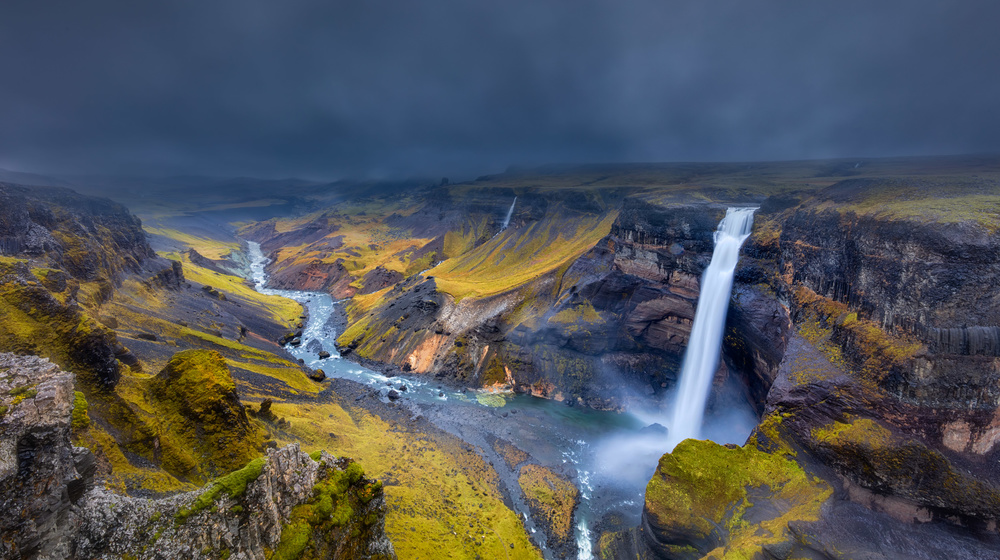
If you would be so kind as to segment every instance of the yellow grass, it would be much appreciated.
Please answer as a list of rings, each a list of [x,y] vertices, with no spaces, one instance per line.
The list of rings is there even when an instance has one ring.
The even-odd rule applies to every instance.
[[[240,244],[233,242],[226,242],[218,240],[186,233],[175,229],[144,225],[145,231],[150,234],[162,236],[178,242],[196,250],[197,252],[210,259],[219,259],[223,258],[231,252],[240,250]]]
[[[546,220],[534,223],[523,230],[509,230],[498,235],[486,243],[460,256],[446,260],[427,273],[435,276],[438,289],[452,295],[458,300],[467,297],[483,297],[505,292],[534,280],[577,259],[608,234],[617,214],[615,210],[603,216],[587,215],[574,220]],[[568,225],[575,227],[575,231],[567,235],[561,230]]]
[[[346,411],[334,403],[312,404],[275,403],[271,410],[291,423],[286,441],[302,441],[304,449],[325,449],[332,453],[354,458],[364,469],[366,474],[384,481],[387,504],[386,530],[401,560],[482,558],[519,560],[542,558],[531,543],[517,515],[505,506],[497,489],[497,474],[480,457],[449,436],[429,439],[418,431],[410,431],[403,425],[390,424],[361,410]]]

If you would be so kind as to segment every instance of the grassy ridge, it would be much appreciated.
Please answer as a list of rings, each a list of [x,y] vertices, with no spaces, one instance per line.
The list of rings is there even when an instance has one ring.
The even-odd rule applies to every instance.
[[[501,233],[486,243],[472,250],[447,260],[427,273],[434,276],[439,290],[450,294],[458,300],[467,297],[481,298],[512,290],[569,264],[578,258],[609,233],[618,212],[613,211],[603,215],[584,215],[568,217],[550,217],[522,229],[511,229]]]
[[[864,181],[852,190],[847,185],[829,190],[830,199],[819,198],[815,205],[821,209],[834,209],[842,213],[846,212],[926,223],[952,223],[967,222],[977,224],[993,234],[1000,229],[1000,183],[986,180],[976,181],[963,177],[932,177],[906,180],[897,178]]]
[[[166,227],[154,227],[146,224],[143,229],[150,235],[163,237],[192,248],[202,255],[210,259],[216,260],[224,258],[232,252],[240,250],[240,244],[231,242],[224,242],[206,237],[192,234]]]

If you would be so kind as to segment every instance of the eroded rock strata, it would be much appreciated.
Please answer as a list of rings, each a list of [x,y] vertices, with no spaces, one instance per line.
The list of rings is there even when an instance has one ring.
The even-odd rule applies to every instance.
[[[726,352],[747,378],[750,395],[766,394],[761,423],[748,443],[717,472],[709,468],[716,456],[737,453],[711,447],[693,455],[688,441],[663,458],[647,490],[642,525],[631,531],[603,536],[600,551],[603,558],[700,558],[710,555],[773,558],[995,558],[1000,552],[997,518],[1000,502],[995,422],[998,404],[993,391],[998,364],[991,332],[996,328],[996,253],[1000,240],[992,228],[968,221],[942,223],[871,216],[852,211],[867,184],[849,180],[785,207],[762,208],[758,228],[750,241],[730,315]],[[814,482],[829,485],[830,493],[813,495],[809,509],[797,509],[782,476],[765,483],[732,471],[755,466],[759,453],[781,458]],[[703,505],[720,502],[728,507],[714,510]],[[693,510],[684,510],[684,503],[701,504]]]
[[[7,558],[65,559],[72,558],[147,558],[152,559],[207,558],[262,559],[272,552],[282,558],[393,559],[396,553],[384,532],[384,499],[380,483],[366,478],[357,463],[322,452],[307,456],[296,445],[270,450],[264,456],[198,490],[159,499],[129,497],[110,491],[94,480],[94,458],[89,450],[71,445],[71,429],[87,418],[73,389],[74,377],[43,358],[0,353],[0,411],[0,485],[5,514],[0,522],[0,556]]]
[[[997,556],[997,458],[1000,355],[997,281],[1000,246],[995,220],[976,198],[996,187],[988,179],[951,183],[933,178],[875,178],[843,180],[769,196],[705,190],[710,201],[632,191],[605,198],[588,191],[590,203],[570,207],[549,193],[520,189],[510,228],[501,233],[494,222],[478,219],[475,208],[444,197],[438,223],[425,239],[444,239],[439,257],[447,263],[420,275],[415,267],[392,276],[379,269],[352,277],[352,267],[364,267],[365,247],[344,244],[338,283],[349,286],[348,327],[339,340],[345,353],[388,368],[452,379],[474,386],[500,386],[600,408],[618,408],[629,398],[656,398],[673,385],[698,298],[698,279],[711,253],[712,233],[726,204],[757,203],[761,207],[737,275],[717,385],[728,376],[742,379],[746,398],[763,418],[748,444],[738,450],[687,442],[663,459],[648,489],[642,526],[630,532],[605,535],[600,551],[605,558],[699,558],[705,555],[776,558],[992,558]],[[503,269],[505,262],[536,262],[551,254],[540,248],[564,239],[549,234],[586,219],[605,228],[582,250],[523,284],[516,280],[517,268]],[[326,226],[310,226],[311,243],[328,243],[320,232],[342,222],[339,241],[349,240],[353,218],[329,214]],[[512,190],[468,195],[481,205],[493,195],[496,208]],[[396,236],[414,223],[395,216]],[[531,242],[537,243],[529,260],[517,260]],[[479,271],[499,266],[506,280]],[[275,252],[275,270],[286,270],[282,254]],[[633,387],[631,396],[614,391],[623,384]],[[402,260],[424,242],[396,254]],[[465,246],[457,245],[453,230],[461,231]],[[475,280],[460,283],[454,269]]]

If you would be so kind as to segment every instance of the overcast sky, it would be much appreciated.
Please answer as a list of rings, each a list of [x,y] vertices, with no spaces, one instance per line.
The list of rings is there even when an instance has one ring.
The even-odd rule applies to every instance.
[[[347,176],[460,175],[493,172],[511,165],[568,162],[740,160],[1000,152],[1000,1],[984,1],[522,0],[258,0],[83,1],[3,0],[0,4],[0,168],[47,173],[168,173],[338,178]]]

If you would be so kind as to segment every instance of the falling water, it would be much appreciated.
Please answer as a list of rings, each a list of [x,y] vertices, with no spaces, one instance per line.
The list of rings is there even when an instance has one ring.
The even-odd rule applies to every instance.
[[[718,366],[724,326],[740,247],[750,233],[756,208],[729,208],[715,233],[715,246],[711,261],[704,274],[689,343],[685,354],[669,437],[671,448],[684,439],[699,437],[705,406],[713,378]]]
[[[505,230],[508,226],[510,220],[516,203],[517,197],[515,196],[510,208],[502,224],[501,231]]]

